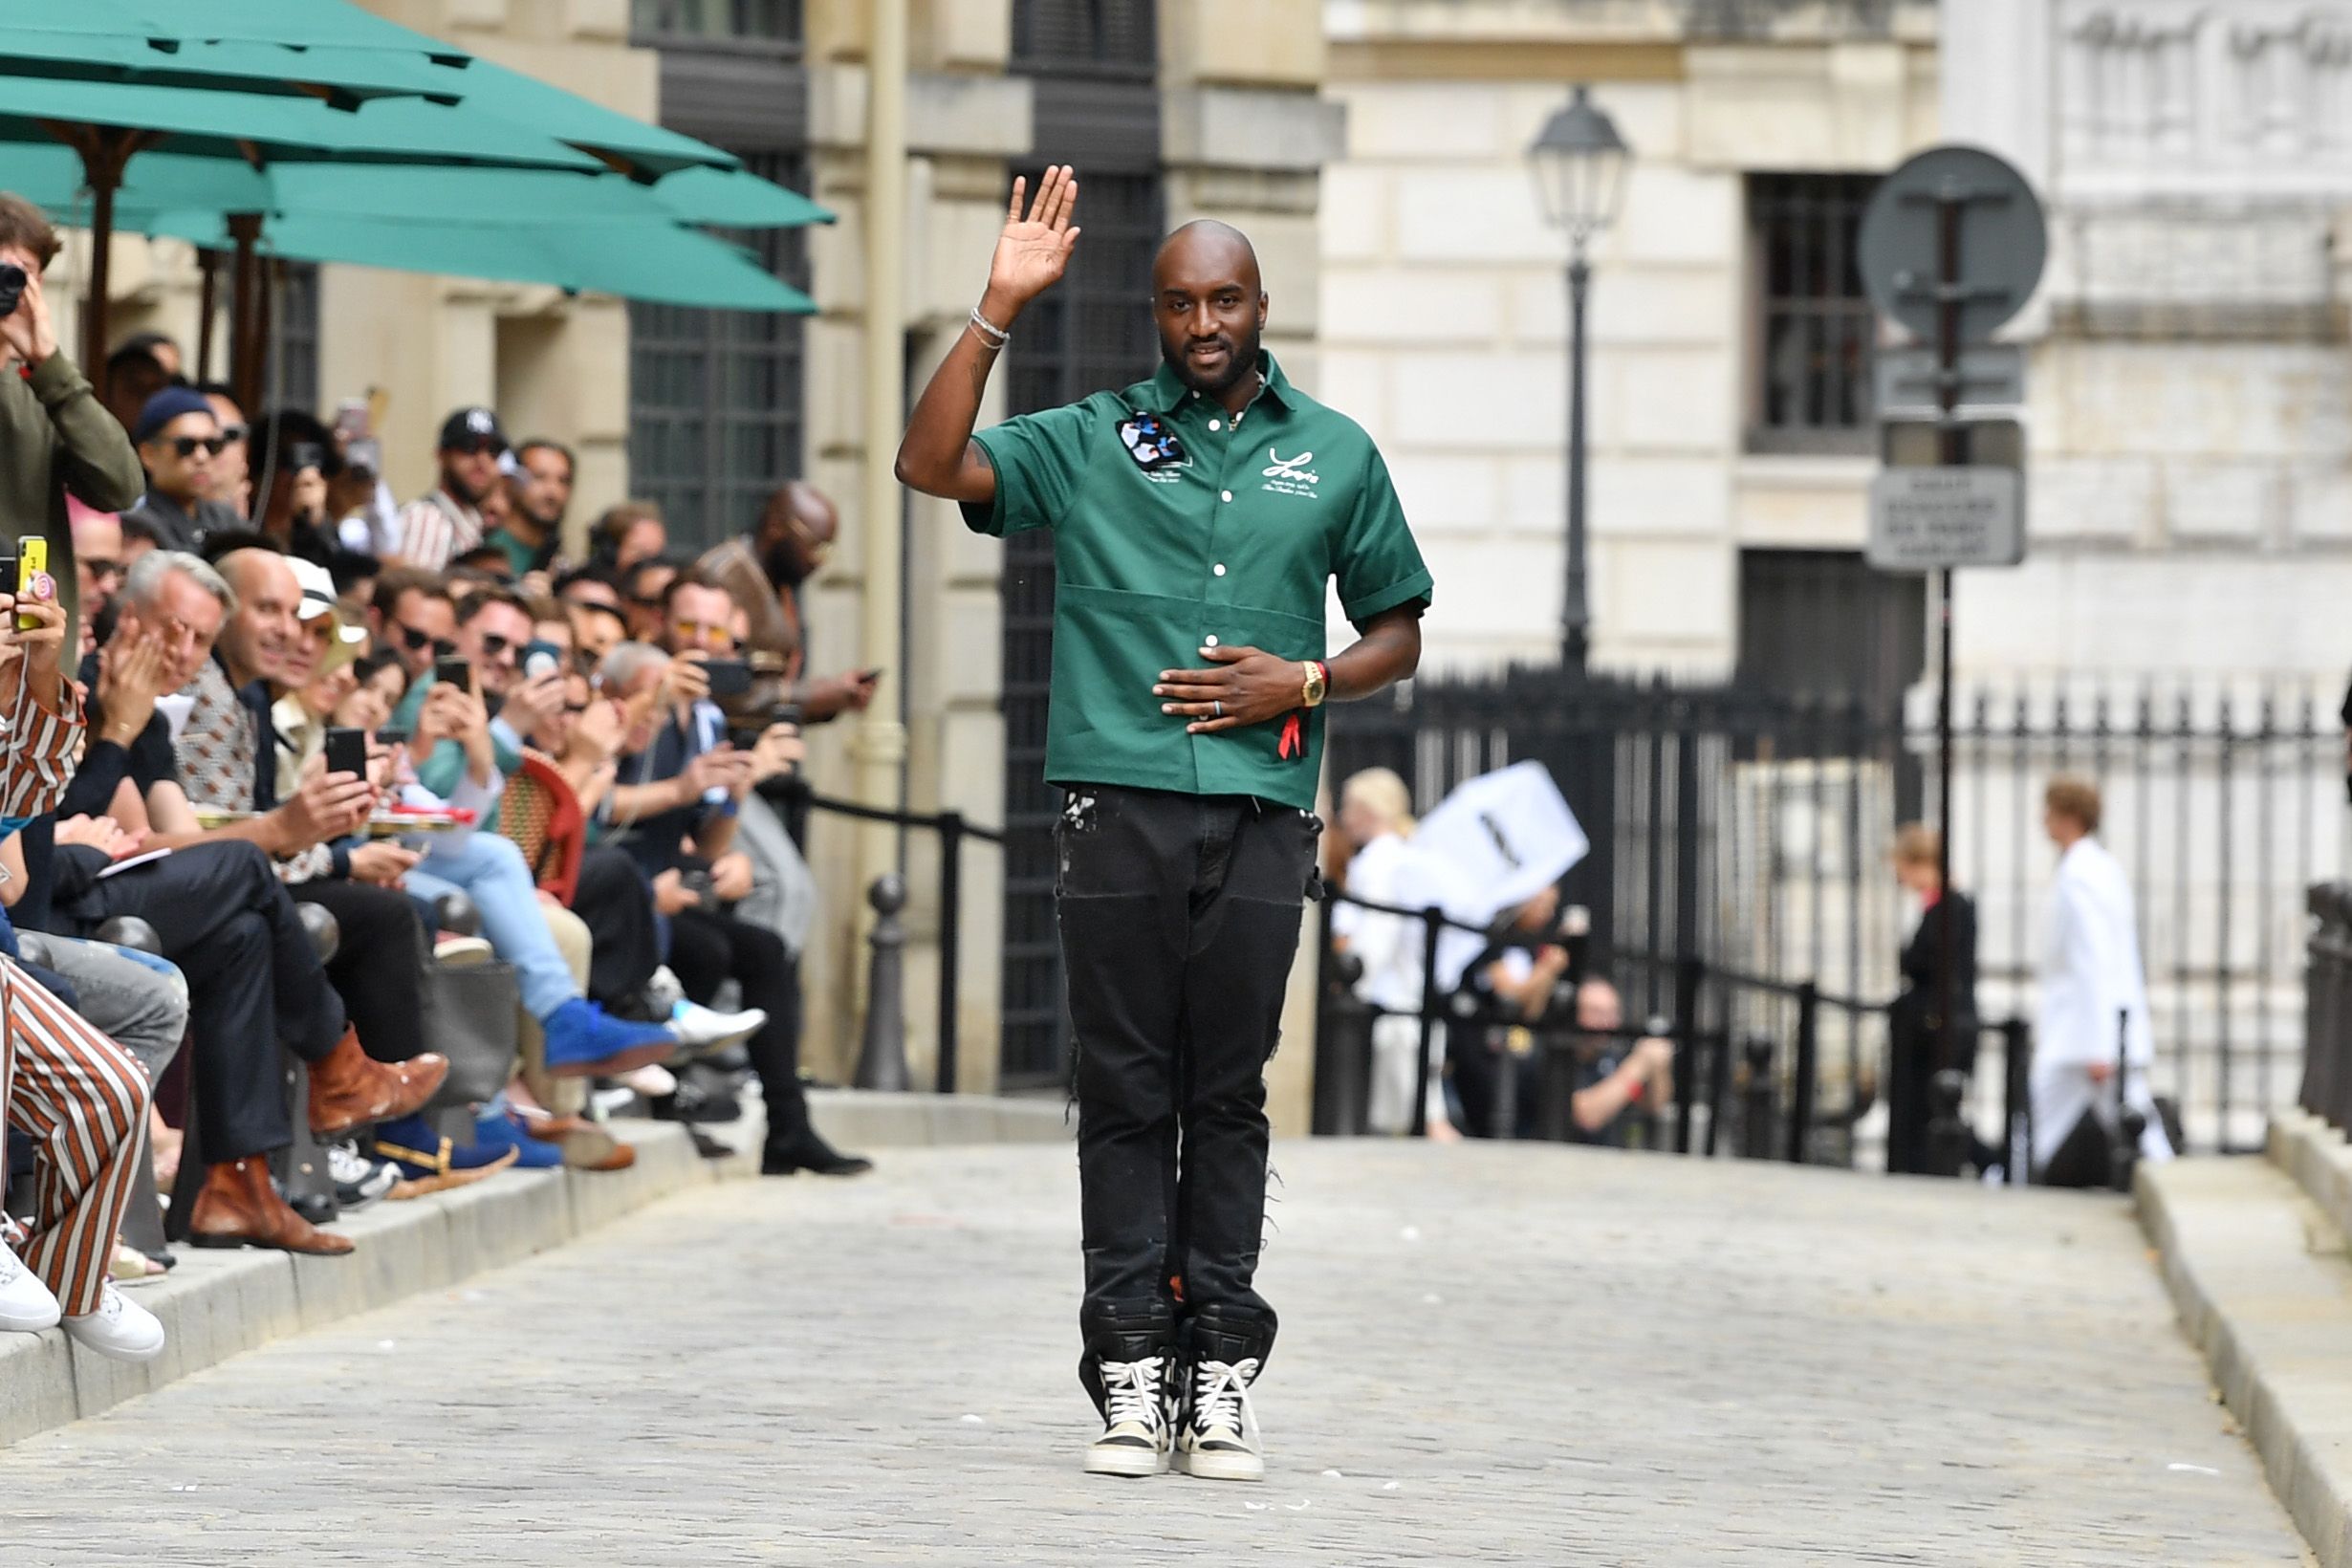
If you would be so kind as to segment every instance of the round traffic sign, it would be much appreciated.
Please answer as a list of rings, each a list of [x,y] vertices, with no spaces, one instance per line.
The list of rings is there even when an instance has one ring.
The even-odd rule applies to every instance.
[[[1939,337],[1944,287],[1956,286],[1958,341],[1982,342],[2027,303],[2040,276],[2048,249],[2042,207],[2023,176],[2006,161],[1978,148],[1948,144],[1916,154],[1882,182],[1865,209],[1860,231],[1857,260],[1864,288],[1875,308],[1930,344]],[[1947,224],[1954,225],[1948,277]]]

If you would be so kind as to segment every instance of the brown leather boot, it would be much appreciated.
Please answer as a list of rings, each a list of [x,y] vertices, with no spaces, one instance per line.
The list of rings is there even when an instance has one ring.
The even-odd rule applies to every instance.
[[[333,1138],[361,1125],[403,1118],[425,1106],[446,1077],[449,1063],[439,1054],[425,1053],[403,1063],[388,1064],[374,1061],[363,1053],[355,1030],[348,1030],[329,1056],[310,1067],[308,1112],[313,1132],[319,1138]]]
[[[267,1157],[256,1156],[210,1166],[190,1212],[190,1242],[201,1248],[256,1247],[316,1255],[340,1255],[354,1251],[353,1239],[319,1230],[305,1220],[280,1198],[272,1186]]]

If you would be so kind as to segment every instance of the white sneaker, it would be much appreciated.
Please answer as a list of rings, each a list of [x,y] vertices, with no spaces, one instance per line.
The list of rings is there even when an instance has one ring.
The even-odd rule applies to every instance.
[[[678,1081],[674,1075],[656,1062],[621,1075],[613,1079],[615,1083],[649,1100],[673,1094],[677,1091]]]
[[[56,1326],[61,1318],[59,1303],[44,1283],[30,1271],[8,1246],[0,1246],[0,1331],[32,1333]]]
[[[644,999],[658,1013],[660,1009],[672,1008],[685,997],[683,986],[669,966],[664,965],[657,968],[643,989]]]
[[[142,1307],[125,1297],[110,1284],[103,1288],[101,1303],[96,1313],[63,1318],[64,1330],[70,1338],[96,1354],[118,1361],[142,1361],[153,1360],[165,1346],[165,1333],[159,1319]]]
[[[1234,1363],[1202,1361],[1191,1367],[1188,1406],[1175,1440],[1174,1468],[1199,1478],[1260,1482],[1265,1474],[1262,1444],[1247,1388],[1261,1368],[1257,1358],[1248,1358]]]
[[[666,1027],[683,1047],[693,1050],[716,1049],[747,1038],[763,1027],[769,1017],[763,1010],[754,1008],[736,1013],[723,1013],[682,998],[674,1005]]]
[[[1098,1361],[1105,1397],[1104,1430],[1088,1448],[1084,1466],[1086,1473],[1128,1477],[1147,1477],[1167,1470],[1171,1443],[1166,1396],[1168,1362],[1165,1357],[1153,1357],[1132,1361]]]

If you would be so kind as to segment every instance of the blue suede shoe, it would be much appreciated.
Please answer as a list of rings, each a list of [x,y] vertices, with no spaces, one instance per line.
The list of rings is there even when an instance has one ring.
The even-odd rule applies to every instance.
[[[631,1022],[612,1017],[592,1002],[576,998],[561,1005],[542,1023],[546,1069],[555,1078],[611,1077],[668,1059],[677,1050],[676,1038],[661,1026]]]
[[[491,1158],[508,1149],[516,1150],[515,1165],[519,1168],[553,1168],[562,1165],[563,1156],[560,1145],[530,1136],[518,1119],[509,1111],[480,1117],[476,1125],[476,1137],[469,1152],[477,1156],[487,1152]]]
[[[424,1115],[415,1115],[377,1126],[374,1146],[378,1156],[394,1161],[403,1176],[386,1196],[395,1199],[412,1198],[475,1182],[518,1162],[519,1150],[513,1146],[490,1147],[478,1141],[462,1145],[438,1135]]]

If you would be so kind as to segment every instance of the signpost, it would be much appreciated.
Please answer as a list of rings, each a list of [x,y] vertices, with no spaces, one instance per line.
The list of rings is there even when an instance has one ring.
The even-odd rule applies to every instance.
[[[1986,466],[1991,447],[2011,445],[1985,425],[1957,417],[1964,403],[2023,401],[2022,362],[2017,351],[1986,349],[1991,335],[2022,309],[2037,284],[2048,251],[2042,207],[2021,174],[1993,154],[1966,146],[1941,146],[1915,155],[1882,183],[1865,210],[1856,250],[1863,286],[1877,310],[1919,339],[1927,351],[1900,350],[1881,358],[1882,418],[1907,403],[1913,387],[1926,392],[1934,433],[1934,466],[1887,468],[1872,485],[1869,558],[1874,565],[1936,573],[1939,615],[1938,795],[1941,885],[1950,890],[1952,839],[1953,568],[1964,565],[2016,564],[2023,552],[2022,429],[2017,428],[2013,465]],[[1945,1026],[1954,1015],[1954,922],[1945,921],[1936,1037],[1939,1070],[1965,1057]],[[1906,445],[1899,425],[1886,425],[1889,457]]]

